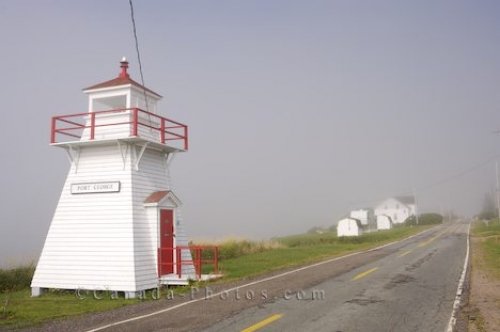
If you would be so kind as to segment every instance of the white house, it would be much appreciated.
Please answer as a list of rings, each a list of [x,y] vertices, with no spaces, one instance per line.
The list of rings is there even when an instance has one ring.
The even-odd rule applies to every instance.
[[[133,298],[140,292],[176,280],[185,282],[189,279],[195,279],[195,272],[179,209],[182,201],[174,194],[170,183],[169,168],[173,155],[187,150],[187,126],[157,114],[156,106],[161,96],[132,80],[127,72],[128,63],[124,58],[121,63],[121,72],[117,78],[90,87],[84,90],[89,100],[88,112],[52,117],[51,145],[62,148],[70,159],[70,168],[37,265],[31,285],[33,296],[37,296],[47,288],[121,291],[128,298]]]
[[[416,207],[415,198],[412,196],[403,196],[401,197],[397,197],[389,198],[377,205],[374,211],[376,216],[382,215],[389,216],[393,223],[394,224],[399,224],[403,223],[408,217],[416,214]]]
[[[390,217],[386,215],[377,215],[376,220],[377,230],[386,230],[391,229],[393,225],[392,221]]]
[[[372,209],[371,209],[365,208],[367,209],[362,209],[352,210],[350,213],[350,218],[353,218],[359,220],[363,226],[367,226],[371,223],[374,218],[374,214]]]
[[[341,237],[342,236],[358,236],[362,234],[363,232],[362,225],[360,221],[356,219],[347,217],[341,220],[337,223],[337,236]]]

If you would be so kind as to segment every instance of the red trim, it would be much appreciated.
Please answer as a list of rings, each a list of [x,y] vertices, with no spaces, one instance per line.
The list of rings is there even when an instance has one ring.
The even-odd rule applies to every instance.
[[[95,113],[91,113],[91,121],[90,130],[91,128],[90,139],[93,140],[94,140],[95,136]]]
[[[165,196],[167,196],[170,191],[155,191],[157,192],[153,192],[150,196],[148,196],[144,202],[144,203],[148,204],[149,203],[157,203],[161,201]]]
[[[158,273],[160,277],[162,276],[161,271],[168,270],[168,267],[176,266],[175,273],[180,277],[182,277],[182,265],[192,265],[195,267],[195,271],[198,278],[201,278],[202,271],[204,266],[207,266],[207,272],[209,268],[213,273],[217,274],[219,273],[218,264],[219,258],[218,260],[219,251],[217,246],[179,246],[171,248],[158,248]],[[171,253],[173,249],[175,251],[176,263],[162,263],[161,256],[167,253]],[[189,250],[192,258],[191,260],[182,260],[182,250]],[[203,256],[209,256],[206,258]]]
[[[160,209],[160,247],[161,251],[159,257],[160,266],[159,273],[162,275],[174,273],[174,217],[173,210],[169,209]]]
[[[133,123],[132,136],[136,137],[138,136],[138,132],[139,114],[139,110],[138,108],[134,108],[133,111]]]
[[[127,73],[128,65],[128,61],[124,60],[120,62],[120,65],[121,71],[119,75],[120,78],[128,78],[129,76],[128,71]]]
[[[161,119],[160,132],[160,142],[163,144],[165,144],[165,119],[163,118]]]
[[[56,137],[56,133],[54,129],[56,126],[56,121],[57,121],[56,117],[52,117],[51,120],[51,135],[50,142],[51,144],[55,143]]]
[[[130,109],[120,109],[56,116],[52,117],[51,124],[51,133],[50,140],[51,144],[67,142],[68,138],[76,138],[81,141],[84,129],[89,129],[89,134],[87,140],[95,140],[96,128],[130,124],[130,137],[140,137],[140,132],[139,128],[147,128],[158,132],[157,143],[168,145],[180,141],[179,148],[184,150],[188,150],[188,127],[181,123],[138,108],[132,108]],[[123,113],[129,115],[128,121],[124,121],[111,123],[99,123],[99,114]],[[141,123],[141,116],[144,122],[145,115],[149,119],[149,123]],[[127,137],[126,132],[123,137]],[[151,136],[146,139],[151,140]]]
[[[116,78],[100,83],[91,86],[82,90],[87,91],[104,88],[120,86],[125,85],[131,85],[135,86],[152,94],[160,98],[161,98],[161,95],[147,88],[130,78],[130,76],[127,71],[128,69],[128,62],[124,58],[120,63],[121,70],[119,74]]]

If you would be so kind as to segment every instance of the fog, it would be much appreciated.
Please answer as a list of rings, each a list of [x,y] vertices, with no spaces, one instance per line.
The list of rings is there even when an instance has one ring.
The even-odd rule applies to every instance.
[[[308,231],[312,226],[331,226],[352,208],[367,207],[394,195],[416,193],[420,211],[450,211],[469,217],[479,212],[485,193],[495,189],[494,161],[500,152],[500,135],[493,133],[500,128],[500,3],[495,1],[276,1],[181,1],[135,1],[135,13],[146,86],[165,96],[158,108],[163,115],[190,125],[190,150],[175,157],[171,171],[176,193],[184,201],[183,214],[188,233],[195,238],[213,239],[235,236],[257,239]],[[140,80],[129,10],[128,1],[0,1],[0,92],[2,107],[0,126],[1,177],[0,196],[0,266],[35,260],[40,252],[70,164],[63,150],[49,145],[50,116],[87,111],[87,101],[80,89],[115,77],[119,71],[119,61],[123,55],[129,59],[132,79]]]

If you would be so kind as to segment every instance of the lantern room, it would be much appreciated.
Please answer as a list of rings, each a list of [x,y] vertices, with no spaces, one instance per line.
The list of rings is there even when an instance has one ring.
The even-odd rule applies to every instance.
[[[157,103],[162,97],[153,91],[144,87],[130,78],[128,71],[129,64],[125,57],[120,62],[121,71],[118,76],[114,79],[85,88],[83,92],[88,95],[89,103],[89,112],[95,112],[104,111],[112,109],[124,109],[139,108],[156,114]]]
[[[117,78],[84,88],[83,92],[88,95],[88,112],[56,116],[52,117],[51,138],[51,144],[65,147],[76,146],[91,142],[108,140],[145,141],[167,152],[181,152],[188,149],[188,129],[186,125],[161,116],[157,114],[157,103],[162,97],[157,93],[143,86],[130,78],[128,71],[128,63],[124,57],[120,63],[121,70]]]

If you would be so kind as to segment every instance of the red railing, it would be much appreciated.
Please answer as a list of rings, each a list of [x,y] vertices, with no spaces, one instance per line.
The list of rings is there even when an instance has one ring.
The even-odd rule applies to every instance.
[[[180,278],[182,275],[182,266],[194,266],[197,277],[200,278],[205,266],[206,272],[210,272],[215,274],[219,274],[218,263],[218,246],[178,246],[173,248],[158,248],[158,272],[161,277],[163,269],[173,271],[170,273],[176,273]],[[182,255],[184,251],[189,251],[191,259],[183,259]],[[166,262],[162,259],[166,255],[172,255],[172,262]],[[211,271],[207,270],[211,267]],[[175,271],[173,270],[175,265]]]
[[[69,140],[96,140],[96,131],[100,130],[101,134],[106,134],[106,128],[128,125],[127,131],[122,133],[125,137],[139,137],[155,141],[159,143],[169,145],[170,142],[174,143],[174,141],[181,142],[180,148],[184,150],[188,150],[188,127],[183,124],[137,108],[131,108],[129,109],[121,109],[91,112],[56,116],[52,117],[51,126],[51,136],[50,140],[51,144],[66,142]],[[144,135],[144,129],[149,129],[150,132],[155,133],[154,138],[150,135]],[[112,120],[113,116],[120,117],[119,121],[113,122]]]

